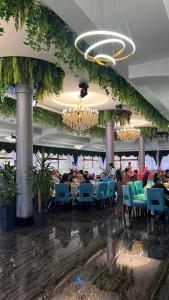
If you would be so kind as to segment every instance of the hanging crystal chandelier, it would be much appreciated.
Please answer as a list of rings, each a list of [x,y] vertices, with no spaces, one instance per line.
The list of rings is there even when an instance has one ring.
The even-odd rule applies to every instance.
[[[98,123],[99,118],[99,114],[97,110],[86,107],[81,103],[74,108],[67,109],[63,110],[62,114],[63,122],[72,130],[78,133],[83,133],[88,129],[92,127]]]
[[[124,128],[123,128],[119,130],[117,130],[117,138],[121,140],[121,141],[125,143],[126,142],[133,142],[137,140],[140,136],[140,129],[138,129],[131,127],[126,127]]]

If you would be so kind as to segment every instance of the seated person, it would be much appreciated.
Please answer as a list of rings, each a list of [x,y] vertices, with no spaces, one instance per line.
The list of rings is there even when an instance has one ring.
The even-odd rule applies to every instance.
[[[168,168],[165,172],[165,181],[169,181],[169,170]]]
[[[130,169],[126,168],[125,169],[122,176],[122,184],[125,185],[130,181],[130,177],[129,170]]]
[[[133,181],[137,181],[138,171],[139,170],[134,170],[133,175],[131,177],[132,182]]]
[[[169,207],[169,192],[161,182],[160,178],[159,177],[155,177],[154,180],[154,186],[153,184],[152,188],[162,188],[164,190],[165,204],[165,205]]]
[[[82,176],[80,182],[81,183],[90,183],[90,180],[89,180],[87,175],[86,174],[82,174]]]
[[[143,186],[144,188],[147,184],[149,172],[147,168],[144,168],[143,173],[143,182],[142,180],[143,184]]]

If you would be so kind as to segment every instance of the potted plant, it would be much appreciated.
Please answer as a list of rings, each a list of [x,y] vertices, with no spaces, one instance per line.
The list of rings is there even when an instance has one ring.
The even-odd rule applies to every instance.
[[[46,216],[45,207],[46,209],[46,204],[50,197],[50,190],[52,183],[52,174],[50,164],[52,164],[48,161],[50,157],[50,154],[46,155],[45,156],[44,148],[41,155],[41,157],[38,153],[36,156],[37,160],[36,166],[33,167],[33,188],[35,203],[35,210],[33,218],[34,218],[34,223],[36,226],[40,226],[45,224]]]
[[[14,228],[15,224],[16,212],[16,198],[17,194],[16,175],[16,170],[8,163],[9,164],[5,164],[3,168],[0,168],[0,229],[5,230],[6,230]]]

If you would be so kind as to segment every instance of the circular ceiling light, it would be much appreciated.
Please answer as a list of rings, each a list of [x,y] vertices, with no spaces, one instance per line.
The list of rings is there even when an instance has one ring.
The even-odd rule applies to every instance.
[[[82,34],[77,37],[75,41],[75,46],[80,53],[84,56],[86,60],[94,62],[96,62],[101,65],[106,66],[113,66],[117,63],[116,62],[124,60],[128,58],[135,53],[136,48],[134,43],[131,38],[119,33],[111,31],[99,30],[95,31],[90,31]],[[105,48],[105,44],[106,46],[108,45],[112,48],[111,53]],[[100,38],[102,40],[94,41],[94,42],[90,39],[96,40],[96,38]],[[121,46],[116,49],[115,48],[115,44],[117,48],[118,43]]]
[[[48,96],[48,101],[51,101],[64,108],[71,107],[76,107],[79,103],[79,91],[72,91],[70,92],[64,92],[57,96],[58,95],[53,95]],[[105,95],[100,92],[101,93],[95,92],[90,92],[85,98],[83,105],[87,107],[97,107],[102,105],[108,102],[109,100],[109,98]]]

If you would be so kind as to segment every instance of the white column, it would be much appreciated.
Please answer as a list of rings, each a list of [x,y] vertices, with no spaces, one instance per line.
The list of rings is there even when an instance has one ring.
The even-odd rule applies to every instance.
[[[17,137],[16,156],[17,178],[18,195],[17,198],[17,206],[16,213],[18,221],[18,224],[24,225],[28,225],[32,220],[33,207],[32,198],[32,179],[31,181],[32,176],[31,172],[33,151],[32,128],[32,91],[27,84],[21,84],[16,86],[17,104]]]
[[[114,163],[114,126],[112,121],[107,121],[106,126],[106,164],[107,168],[110,163]]]
[[[144,137],[142,136],[140,136],[139,143],[139,171],[142,172],[143,172],[143,171],[145,167],[145,144]]]

